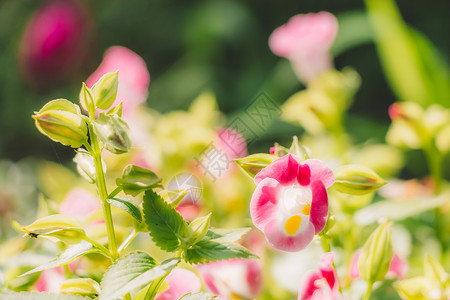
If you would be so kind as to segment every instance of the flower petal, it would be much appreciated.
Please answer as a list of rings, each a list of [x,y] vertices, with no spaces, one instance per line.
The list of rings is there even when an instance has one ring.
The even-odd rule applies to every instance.
[[[322,254],[321,259],[319,263],[319,271],[322,277],[325,278],[328,284],[333,291],[335,290],[335,285],[337,289],[336,280],[336,274],[333,267],[334,253],[330,252],[329,252]]]
[[[265,178],[272,178],[277,180],[280,184],[285,185],[291,184],[295,182],[297,176],[300,158],[292,154],[288,154],[274,161],[262,170],[255,176],[254,181],[257,185]]]
[[[299,289],[298,294],[298,300],[303,300],[310,299],[313,295],[317,288],[314,283],[316,282],[314,281],[321,279],[321,276],[317,273],[316,272],[311,270],[312,271],[307,272],[303,277],[302,284]]]
[[[309,185],[311,181],[311,174],[310,167],[306,164],[299,164],[299,168],[297,176],[297,180],[300,185],[305,186]]]
[[[281,187],[280,183],[276,180],[271,178],[265,178],[259,183],[252,196],[250,204],[250,214],[253,222],[256,227],[262,231],[268,222],[274,219],[277,207],[276,206],[278,201],[277,196],[278,192]]]
[[[272,221],[268,222],[264,228],[264,232],[266,236],[266,238],[270,245],[277,249],[292,252],[299,251],[305,248],[313,239],[315,230],[313,224],[309,223],[306,229],[297,233],[295,236],[289,236],[283,231],[279,227],[277,219]]]
[[[311,173],[311,181],[315,181],[320,180],[324,185],[327,189],[328,188],[335,183],[333,182],[335,181],[333,172],[327,167],[325,163],[320,160],[316,159],[308,159],[304,161],[304,164],[306,164],[309,166]]]
[[[328,211],[328,199],[326,190],[323,183],[320,181],[313,181],[311,184],[312,196],[312,200],[310,214],[310,222],[314,225],[315,231],[315,235],[322,231],[325,226],[327,221]]]

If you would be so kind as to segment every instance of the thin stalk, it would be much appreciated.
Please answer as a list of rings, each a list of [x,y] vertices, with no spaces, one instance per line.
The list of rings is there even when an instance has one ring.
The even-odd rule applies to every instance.
[[[427,160],[429,167],[430,174],[432,178],[435,185],[435,194],[439,194],[440,190],[441,190],[442,172],[442,156],[440,153],[432,143],[431,145],[425,148],[424,149],[424,150]]]
[[[363,297],[363,300],[369,300],[370,298],[371,293],[372,291],[372,287],[373,283],[369,282],[368,285],[367,289]]]
[[[98,141],[93,129],[92,124],[89,124],[89,128],[91,140],[92,148],[93,152],[91,154],[93,155],[95,164],[96,172],[96,182],[100,198],[102,203],[103,213],[105,219],[105,223],[107,231],[109,248],[112,256],[113,260],[117,259],[119,257],[117,249],[117,246],[112,218],[110,203],[106,200],[108,196],[104,173],[102,164],[101,153]]]
[[[159,288],[162,283],[170,272],[168,272],[163,276],[158,279],[154,280],[151,284],[147,291],[146,296],[145,294],[144,300],[153,300],[156,295]]]
[[[133,230],[129,235],[123,242],[119,247],[118,250],[119,254],[120,253],[125,249],[128,247],[128,246],[133,240],[137,235],[138,233],[134,228]]]

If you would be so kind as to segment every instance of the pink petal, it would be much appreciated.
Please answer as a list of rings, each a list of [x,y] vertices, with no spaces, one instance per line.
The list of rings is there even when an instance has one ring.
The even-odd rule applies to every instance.
[[[311,172],[309,166],[306,164],[299,164],[299,168],[297,176],[297,180],[300,185],[305,186],[309,185],[311,180]]]
[[[314,281],[321,279],[321,277],[317,272],[313,271],[309,271],[303,276],[302,283],[299,289],[298,296],[298,300],[305,300],[310,299],[313,295],[317,288],[314,283],[316,282]]]
[[[83,221],[91,214],[100,208],[100,203],[98,198],[88,191],[81,188],[75,188],[68,193],[63,201],[60,206],[59,213],[66,215],[70,215],[76,217],[78,220]]]
[[[265,178],[259,183],[254,192],[251,199],[250,206],[250,214],[253,222],[256,227],[262,231],[265,227],[267,223],[274,219],[277,207],[276,206],[278,201],[277,196],[279,190],[281,186],[277,180],[270,178]]]
[[[246,260],[247,266],[248,264],[247,274],[246,278],[252,295],[255,297],[261,292],[263,280],[262,282],[262,268],[260,260],[250,259]]]
[[[169,289],[158,295],[155,299],[158,300],[176,300],[185,294],[190,293],[195,293],[199,292],[201,288],[201,284],[200,280],[193,272],[186,269],[176,268],[170,272],[166,279],[169,286]]]
[[[315,231],[315,235],[322,231],[325,226],[327,221],[328,211],[328,199],[326,189],[321,181],[313,181],[311,185],[312,195],[312,200],[310,214],[310,222],[314,225]]]
[[[306,164],[309,166],[311,173],[311,181],[315,181],[320,180],[324,185],[327,188],[334,184],[335,178],[334,180],[334,175],[331,169],[328,168],[325,163],[320,160],[316,159],[308,159],[304,161],[304,164]]]
[[[358,266],[359,257],[360,257],[362,249],[358,249],[353,255],[352,258],[349,271],[349,276],[352,280],[356,279],[360,277],[360,274]]]
[[[404,278],[408,269],[408,261],[402,258],[396,254],[394,253],[393,257],[390,264],[389,271],[393,273],[396,277],[401,279]]]
[[[298,233],[294,236],[289,236],[279,228],[278,220],[272,220],[264,226],[264,231],[266,238],[270,245],[277,249],[292,252],[299,251],[305,248],[312,240],[314,236],[314,227],[310,222],[305,230]]]
[[[296,180],[300,158],[292,154],[288,154],[274,161],[262,170],[255,176],[254,181],[257,185],[265,178],[272,178],[277,180],[280,184],[284,185],[293,184]]]
[[[332,264],[333,264],[334,257],[334,253],[330,252],[329,252],[322,254],[319,264],[319,271],[322,277],[325,278],[328,284],[333,291],[337,285],[336,284],[336,274]]]

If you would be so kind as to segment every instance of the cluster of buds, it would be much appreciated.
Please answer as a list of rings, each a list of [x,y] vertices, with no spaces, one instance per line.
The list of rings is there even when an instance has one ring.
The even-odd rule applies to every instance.
[[[107,73],[100,78],[98,82],[90,89],[83,83],[79,96],[79,101],[83,110],[87,112],[89,117],[83,115],[79,106],[66,99],[60,99],[52,100],[33,116],[36,126],[41,133],[47,136],[51,139],[62,144],[76,148],[86,145],[88,141],[88,131],[92,136],[92,130],[103,144],[104,147],[111,152],[117,154],[128,152],[131,146],[131,142],[128,134],[129,128],[125,121],[121,119],[122,109],[122,104],[110,108],[116,99],[118,84],[118,72],[113,73]],[[105,113],[101,113],[96,119],[96,112],[98,109],[103,110],[110,110]],[[91,178],[95,174],[90,174]]]

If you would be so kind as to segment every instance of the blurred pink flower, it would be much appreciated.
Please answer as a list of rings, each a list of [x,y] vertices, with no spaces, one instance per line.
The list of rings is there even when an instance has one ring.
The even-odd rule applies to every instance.
[[[19,57],[19,63],[24,77],[30,84],[39,87],[56,84],[69,79],[80,73],[85,67],[91,48],[93,38],[92,31],[92,21],[82,1],[64,0],[46,1],[33,16],[28,23],[20,42]]]
[[[326,189],[334,183],[334,176],[332,172],[322,161],[315,159],[309,159],[301,163],[299,156],[288,154],[276,160],[259,172],[254,179],[257,186],[252,196],[250,207],[250,213],[254,225],[264,233],[269,244],[277,249],[285,251],[299,251],[306,247],[312,240],[315,235],[322,231],[326,224],[328,213],[328,198]]]
[[[120,46],[114,46],[107,49],[104,54],[103,60],[94,73],[87,79],[86,84],[88,87],[92,87],[105,73],[119,71],[119,83],[117,97],[113,107],[123,101],[123,114],[126,115],[140,104],[146,102],[150,80],[150,75],[145,62],[139,55],[127,48]]]
[[[219,128],[216,133],[215,145],[219,148],[224,150],[229,160],[231,160],[247,156],[247,147],[245,138],[238,132],[230,128]]]
[[[391,261],[388,273],[388,276],[395,277],[400,279],[404,278],[409,267],[407,261],[394,253],[393,257]],[[358,249],[354,254],[351,262],[349,275],[352,280],[359,278],[360,276],[358,265],[359,258],[361,254],[362,249]]]
[[[251,259],[232,259],[198,265],[198,268],[203,279],[206,285],[214,294],[219,296],[220,299],[228,300],[229,299],[253,299],[260,293],[262,286],[262,268],[259,260]]]
[[[287,58],[291,61],[294,71],[300,80],[307,83],[314,79],[318,75],[324,71],[333,68],[332,59],[329,50],[336,36],[338,28],[338,23],[336,17],[330,13],[326,12],[320,12],[318,13],[300,14],[296,15],[289,19],[288,23],[276,29],[269,38],[269,45],[273,53],[279,56]]]
[[[168,284],[169,288],[162,293],[156,296],[155,300],[177,300],[182,296],[188,293],[195,293],[199,292],[201,288],[201,284],[200,280],[193,272],[186,269],[178,268],[171,271],[169,275],[167,276],[166,281]]]
[[[339,285],[336,272],[333,267],[334,254],[331,251],[323,254],[319,263],[319,271],[311,271],[305,274],[300,288],[298,294],[298,300],[343,300],[347,299],[343,295],[339,293]]]
[[[61,204],[59,209],[61,214],[70,215],[76,218],[81,222],[82,222],[90,215],[95,211],[100,208],[100,204],[98,199],[91,193],[81,188],[75,188],[69,191],[64,200]]]
[[[50,269],[49,269],[42,271],[39,278],[35,284],[35,289],[39,292],[58,293],[62,284],[65,280],[65,276],[63,275],[63,271],[62,267],[58,267]]]

